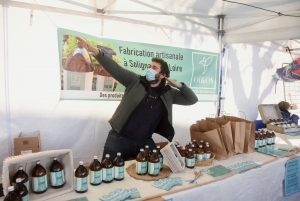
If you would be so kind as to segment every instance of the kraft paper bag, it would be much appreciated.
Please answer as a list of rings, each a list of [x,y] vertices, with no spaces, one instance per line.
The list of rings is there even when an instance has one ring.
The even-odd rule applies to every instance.
[[[197,121],[197,123],[192,125],[191,124],[190,131],[191,139],[194,139],[198,141],[202,140],[205,141],[209,142],[211,150],[215,155],[215,159],[218,160],[222,160],[228,158],[227,153],[223,142],[221,132],[220,134],[220,129],[218,125],[212,122],[204,120]]]
[[[225,116],[220,117],[226,120],[230,121],[232,132],[233,141],[234,145],[234,149],[236,153],[244,153],[245,136],[245,132],[246,124],[243,120],[239,120],[232,116],[227,116],[223,115]]]
[[[231,125],[230,121],[220,118],[205,118],[209,121],[216,123],[220,126],[221,133],[223,138],[225,147],[227,152],[228,158],[236,153],[234,149],[234,145],[232,135]]]
[[[236,117],[235,117],[230,118],[234,121],[240,121],[245,122],[245,130],[244,147],[244,153],[246,153],[253,152],[255,149],[255,123],[251,121],[248,121],[248,120]]]

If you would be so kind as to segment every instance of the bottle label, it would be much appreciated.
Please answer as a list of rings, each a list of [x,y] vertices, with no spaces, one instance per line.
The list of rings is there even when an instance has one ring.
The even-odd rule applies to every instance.
[[[205,153],[205,159],[210,159],[211,157],[211,153]]]
[[[158,175],[160,171],[160,163],[153,163],[149,162],[148,165],[148,174],[154,175]]]
[[[194,156],[195,160],[197,158],[197,154],[195,152]]]
[[[160,169],[164,168],[163,167],[163,157],[160,157]]]
[[[266,145],[267,143],[266,139],[263,140],[263,145]]]
[[[263,140],[259,140],[260,142],[260,147],[264,146],[263,145]]]
[[[62,170],[63,171],[55,172],[50,172],[50,178],[51,186],[60,186],[64,184],[65,182],[64,175],[64,171]]]
[[[41,192],[46,190],[48,186],[47,185],[47,173],[46,175],[39,177],[32,177],[32,190],[35,192]]]
[[[181,157],[184,162],[185,164],[186,162],[186,158],[185,157]]]
[[[29,194],[27,192],[27,195],[22,197],[22,201],[28,201],[29,199]]]
[[[275,141],[276,137],[273,138],[273,143],[275,143]]]
[[[114,178],[114,174],[113,167],[111,168],[104,168],[102,169],[103,173],[102,171],[103,175],[102,175],[103,177],[103,181],[112,181]]]
[[[118,167],[119,166],[115,166],[114,169],[114,178],[117,179],[123,179],[124,177],[124,166]]]
[[[272,144],[272,138],[268,138],[267,143],[268,144]]]
[[[260,144],[259,140],[255,140],[255,148],[259,148],[259,144]]]
[[[140,174],[144,174],[147,173],[147,161],[145,162],[140,162],[136,161],[136,173]]]
[[[189,167],[194,167],[195,165],[195,159],[194,158],[190,159],[191,158],[186,158],[186,166]]]
[[[203,161],[204,159],[204,154],[197,154],[197,160]]]
[[[102,169],[98,171],[91,171],[90,169],[90,183],[93,184],[100,184],[102,181]]]
[[[81,178],[75,177],[75,190],[80,192],[81,190],[82,192],[87,190],[88,188],[88,176]]]

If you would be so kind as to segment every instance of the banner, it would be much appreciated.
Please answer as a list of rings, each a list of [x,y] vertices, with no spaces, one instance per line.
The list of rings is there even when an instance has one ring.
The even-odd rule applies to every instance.
[[[126,69],[141,75],[145,75],[146,71],[149,67],[153,57],[163,58],[168,63],[170,72],[170,79],[184,83],[192,89],[198,97],[199,101],[218,101],[219,79],[219,54],[189,49],[149,44],[123,41],[97,37],[74,31],[65,29],[58,29],[58,38],[61,79],[61,99],[86,100],[121,100],[125,91],[125,87],[119,83],[112,77],[105,70],[95,59],[92,54],[87,52],[84,48],[79,46],[77,42],[76,36],[83,38],[90,44],[104,52],[121,66]]]

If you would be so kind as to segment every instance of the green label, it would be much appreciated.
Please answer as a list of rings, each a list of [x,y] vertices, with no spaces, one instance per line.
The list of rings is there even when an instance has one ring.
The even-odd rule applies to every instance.
[[[103,181],[112,181],[114,178],[114,173],[113,168],[104,168],[102,169],[103,173]]]
[[[27,192],[27,195],[22,197],[22,201],[28,201],[29,199],[29,194]]]
[[[204,159],[204,154],[197,154],[197,159],[201,161],[205,160]]]
[[[62,170],[63,171],[55,172],[51,172],[50,175],[50,181],[52,186],[60,186],[64,184],[65,182],[64,175],[64,171]]]
[[[75,190],[78,191],[86,191],[88,188],[88,177],[81,178],[75,177]]]
[[[102,181],[102,170],[98,170],[100,171],[90,171],[90,183],[93,184],[100,184]]]
[[[255,140],[255,148],[259,148],[259,143],[260,145],[259,141],[260,140]]]
[[[149,162],[148,165],[148,173],[152,175],[158,175],[160,171],[160,163],[153,163]]]
[[[195,160],[193,157],[192,159],[186,158],[186,166],[189,167],[194,167],[195,165]]]
[[[114,169],[114,178],[117,179],[123,179],[124,177],[124,166],[119,167],[115,166]]]
[[[45,175],[41,177],[32,177],[32,190],[35,192],[41,192],[46,190],[48,186],[47,185],[47,175]]]
[[[140,174],[144,174],[147,173],[147,162],[137,162],[136,160],[136,173]]]

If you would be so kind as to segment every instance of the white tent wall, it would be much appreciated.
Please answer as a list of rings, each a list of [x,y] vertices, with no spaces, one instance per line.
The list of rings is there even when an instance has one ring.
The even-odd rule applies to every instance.
[[[275,73],[277,68],[281,68],[283,63],[291,63],[291,56],[286,53],[280,52],[270,48],[268,49],[250,44],[233,44],[229,46],[229,54],[226,84],[226,98],[224,104],[224,112],[230,113],[235,116],[240,116],[241,118],[245,118],[245,114],[247,119],[252,121],[261,118],[257,108],[259,104],[276,104],[284,99],[283,81],[278,81],[276,86],[276,79],[271,78]],[[265,42],[265,45],[271,45],[270,42]]]
[[[3,45],[1,45],[0,52],[0,144],[1,142],[0,150],[0,161],[2,161],[9,155],[8,148],[7,134],[6,121],[6,101],[5,96],[6,98],[5,91],[5,81],[4,76],[5,78],[4,65],[4,50]],[[4,44],[4,38],[3,31],[0,31],[0,40],[1,40],[0,44]],[[1,8],[0,11],[0,15],[2,19],[3,14],[3,10]],[[0,20],[0,27],[3,27],[3,20]],[[0,170],[2,173],[2,163],[0,166]],[[1,184],[1,179],[0,182]]]
[[[121,40],[173,46],[214,52],[218,52],[218,42],[216,38],[211,36],[205,36],[194,33],[175,30],[171,33],[170,40],[162,30],[154,27],[108,20],[104,20],[103,36],[101,36],[101,28],[100,19],[53,13],[34,10],[32,26],[29,26],[30,20],[30,9],[8,7],[8,53],[10,120],[11,131],[12,137],[16,137],[20,132],[28,133],[40,130],[42,150],[70,148],[73,152],[75,165],[80,160],[87,162],[91,160],[93,155],[97,155],[101,158],[104,144],[110,127],[108,121],[120,101],[82,101],[60,100],[60,76],[57,35],[57,27],[69,29],[100,37],[111,38]],[[188,107],[174,105],[173,123],[176,134],[174,139],[178,139],[182,143],[190,139],[189,126],[198,120],[216,112],[216,106],[214,102],[202,102]],[[0,109],[1,113],[0,142],[5,146],[0,146],[1,160],[8,156],[7,137],[5,118],[5,98],[4,90],[1,90]],[[160,136],[155,134],[154,140],[158,142],[164,140]],[[1,66],[1,88],[5,76]],[[0,57],[3,58],[3,53]]]

